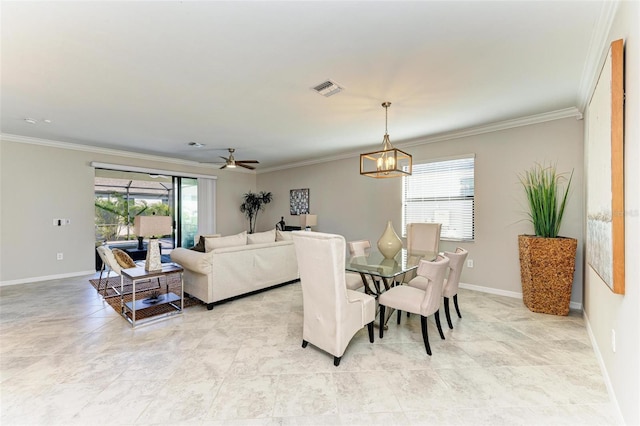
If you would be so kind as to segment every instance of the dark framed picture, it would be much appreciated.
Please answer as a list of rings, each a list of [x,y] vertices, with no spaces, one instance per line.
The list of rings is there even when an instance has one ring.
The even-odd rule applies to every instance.
[[[309,214],[309,189],[307,188],[305,189],[294,189],[290,190],[290,214],[292,215]]]

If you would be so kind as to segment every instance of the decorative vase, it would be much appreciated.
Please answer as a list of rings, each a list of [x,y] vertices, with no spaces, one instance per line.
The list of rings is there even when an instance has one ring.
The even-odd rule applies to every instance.
[[[533,312],[567,316],[569,312],[570,299],[574,274],[577,243],[577,239],[560,237],[554,238],[548,238],[525,235],[518,236],[522,288],[524,305]]]
[[[147,255],[145,265],[145,270],[150,271],[157,271],[162,269],[159,241],[158,239],[150,239],[148,243],[147,250]]]
[[[378,239],[377,246],[378,248],[385,258],[389,259],[393,259],[396,255],[402,248],[402,241],[397,234],[394,229],[391,221],[388,221],[386,228],[379,240]]]

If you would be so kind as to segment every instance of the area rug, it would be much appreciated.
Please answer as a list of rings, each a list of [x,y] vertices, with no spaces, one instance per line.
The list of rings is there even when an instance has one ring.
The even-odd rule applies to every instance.
[[[148,298],[155,292],[165,293],[168,284],[168,291],[179,295],[181,286],[179,277],[176,273],[171,275],[160,277],[158,283],[158,279],[154,278],[148,281],[140,282],[136,284],[136,300],[140,300]],[[120,290],[121,284],[119,276],[109,278],[107,284],[107,290],[105,300],[117,313],[121,313],[121,298],[112,287],[114,287]],[[136,310],[136,320],[142,319],[175,310],[173,307],[167,304],[150,305],[146,308]],[[195,306],[204,305],[199,299],[185,295],[184,304],[184,309]],[[123,302],[125,303],[132,301],[132,285],[125,280]],[[97,290],[99,279],[89,279],[90,284]],[[103,294],[104,283],[105,279],[103,278],[101,284],[100,296]]]

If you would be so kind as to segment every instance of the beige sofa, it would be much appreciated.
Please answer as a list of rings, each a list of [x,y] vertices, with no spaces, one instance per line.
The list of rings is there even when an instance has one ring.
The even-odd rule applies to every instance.
[[[209,310],[213,309],[214,303],[293,281],[299,278],[295,249],[289,233],[274,230],[261,233],[248,235],[244,233],[228,237],[207,237],[205,244],[206,253],[184,248],[177,248],[171,251],[171,260],[184,267],[184,286],[185,292],[203,301]]]

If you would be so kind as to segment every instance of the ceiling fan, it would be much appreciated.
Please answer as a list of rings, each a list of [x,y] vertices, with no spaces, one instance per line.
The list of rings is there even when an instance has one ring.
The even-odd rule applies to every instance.
[[[233,154],[236,149],[228,148],[229,154],[229,158],[221,156],[219,157],[225,160],[225,164],[219,169],[230,168],[234,168],[237,166],[252,170],[256,168],[247,164],[259,164],[259,161],[255,160],[236,160]]]

